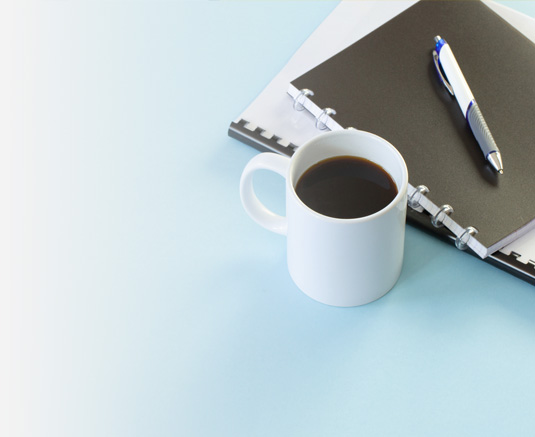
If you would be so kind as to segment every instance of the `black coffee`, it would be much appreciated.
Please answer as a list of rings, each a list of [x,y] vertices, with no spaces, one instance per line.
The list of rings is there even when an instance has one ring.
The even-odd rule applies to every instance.
[[[366,159],[350,156],[339,156],[321,161],[310,168],[301,176],[296,186],[296,192],[300,199],[309,207],[317,212],[330,217],[347,219],[367,216],[385,208],[396,196],[398,191],[395,183],[390,175],[380,166]]]

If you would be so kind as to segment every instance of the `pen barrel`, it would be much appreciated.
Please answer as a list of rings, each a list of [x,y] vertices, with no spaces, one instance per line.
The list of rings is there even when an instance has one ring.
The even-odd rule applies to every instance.
[[[440,64],[453,90],[455,97],[464,116],[467,117],[467,111],[471,102],[475,99],[462,72],[453,53],[449,44],[445,43],[440,50],[439,57]]]
[[[493,152],[497,152],[498,148],[496,143],[481,112],[477,103],[474,100],[469,107],[467,113],[466,118],[475,137],[486,159],[488,159],[489,154]]]

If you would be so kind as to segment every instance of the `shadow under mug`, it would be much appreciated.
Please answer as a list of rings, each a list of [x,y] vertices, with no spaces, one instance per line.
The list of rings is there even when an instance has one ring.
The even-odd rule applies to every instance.
[[[291,158],[273,153],[263,153],[256,156],[245,166],[240,183],[240,193],[243,206],[252,219],[267,229],[287,236],[287,259],[289,272],[296,285],[308,296],[325,304],[343,307],[362,305],[373,301],[383,296],[394,286],[400,275],[403,259],[408,179],[408,171],[402,156],[390,143],[374,134],[357,130],[341,130],[321,134],[299,147]],[[350,219],[342,219],[325,216],[306,206],[296,194],[295,187],[300,177],[312,166],[319,162],[337,156],[352,156],[364,158],[377,164],[390,174],[397,187],[398,193],[386,207],[368,216]],[[253,184],[253,173],[259,169],[275,171],[286,179],[286,217],[277,215],[264,206],[255,194]]]

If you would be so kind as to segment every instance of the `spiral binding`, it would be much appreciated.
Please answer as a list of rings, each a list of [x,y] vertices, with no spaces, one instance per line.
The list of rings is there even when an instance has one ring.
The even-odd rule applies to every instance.
[[[434,227],[439,228],[443,226],[443,222],[445,215],[449,216],[453,213],[453,209],[450,205],[446,204],[444,204],[439,208],[438,212],[431,217],[431,222]]]
[[[412,193],[408,195],[408,206],[417,211],[422,212],[425,210],[431,214],[431,223],[434,227],[439,228],[445,225],[455,236],[455,246],[461,250],[465,250],[470,246],[477,254],[479,243],[474,239],[470,238],[479,232],[475,227],[471,226],[464,228],[458,225],[451,219],[449,223],[446,224],[445,222],[453,212],[453,208],[449,205],[445,204],[439,207],[435,206],[435,210],[431,213],[431,208],[425,207],[422,204],[430,190],[424,185],[420,185],[412,189]]]
[[[421,197],[426,195],[429,191],[429,189],[424,185],[420,185],[415,188],[415,189],[412,194],[408,197],[408,204],[410,207],[418,212],[423,212],[424,208],[420,204]]]
[[[331,115],[335,115],[336,111],[334,109],[330,108],[324,108],[320,114],[316,117],[316,120],[315,124],[316,128],[320,130],[324,130],[328,128],[326,122]]]
[[[468,226],[461,235],[457,237],[455,241],[455,245],[458,249],[462,250],[466,250],[467,246],[468,248],[468,243],[470,239],[473,235],[477,234],[478,230],[472,226]]]
[[[290,88],[287,93],[292,97],[294,110],[299,111],[306,109],[315,117],[315,127],[318,129],[323,131],[327,129],[333,130],[342,129],[344,128],[338,124],[335,119],[330,117],[338,112],[332,108],[326,108],[322,109],[316,106],[309,97],[313,96],[314,92],[308,88],[304,88],[300,90],[290,85]]]
[[[305,108],[304,104],[307,98],[314,95],[314,91],[304,88],[306,89],[301,89],[297,95],[293,98],[294,101],[293,106],[294,110],[299,111],[303,111]]]

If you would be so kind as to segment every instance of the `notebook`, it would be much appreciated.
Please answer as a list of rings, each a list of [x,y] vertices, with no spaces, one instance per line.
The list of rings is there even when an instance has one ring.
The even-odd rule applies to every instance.
[[[369,33],[374,36],[373,30],[390,19],[410,10],[414,2],[395,2],[381,2],[377,5],[370,2],[342,2],[307,41],[275,79],[231,127],[228,134],[261,149],[271,149],[282,153],[291,154],[292,150],[318,132],[314,126],[313,119],[307,111],[297,112],[292,109],[292,101],[282,97],[280,92],[292,78],[296,77],[308,69],[312,69],[323,60]],[[516,252],[490,254],[486,260],[524,278],[533,280],[535,270],[530,262],[531,256],[525,261]],[[525,33],[532,32],[531,36],[534,40],[533,21],[529,18],[497,4],[491,4],[491,7]],[[429,217],[422,214],[414,213],[420,219],[413,219],[429,226]],[[442,229],[433,229],[434,233],[451,238],[450,234]],[[433,46],[433,34],[426,50],[431,62],[430,50]],[[475,89],[473,90],[483,110],[483,104]],[[345,29],[349,31],[333,33],[332,29]],[[507,158],[504,151],[505,168],[507,172]],[[476,143],[474,151],[481,153]],[[325,44],[326,37],[330,40],[331,44]],[[362,128],[358,123],[354,123],[356,128]],[[330,118],[336,119],[340,112]],[[276,132],[280,137],[274,135],[270,132]],[[444,37],[448,39],[445,32],[442,32]],[[454,49],[454,42],[449,38]],[[432,189],[428,196],[434,194]],[[458,212],[456,208],[454,217]]]

